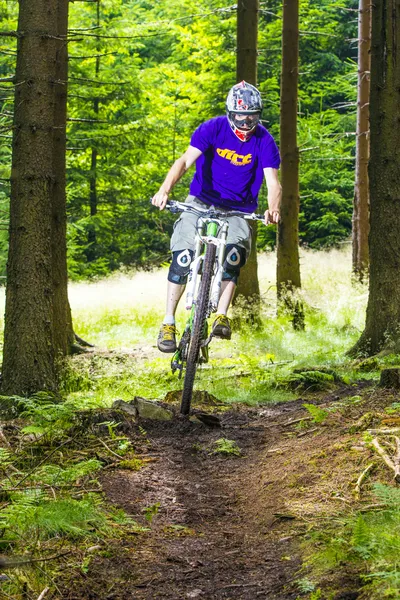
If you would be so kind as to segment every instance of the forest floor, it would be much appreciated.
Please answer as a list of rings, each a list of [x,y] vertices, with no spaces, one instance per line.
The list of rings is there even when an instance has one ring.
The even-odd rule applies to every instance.
[[[87,569],[70,573],[68,584],[60,587],[64,600],[183,599],[238,599],[294,600],[303,596],[300,585],[307,573],[303,543],[313,530],[324,528],[327,523],[372,502],[369,482],[360,499],[355,498],[354,489],[357,479],[371,458],[372,452],[362,440],[362,429],[379,419],[379,410],[393,402],[393,394],[362,384],[358,386],[339,385],[334,392],[314,394],[312,401],[324,414],[322,422],[304,409],[304,398],[285,403],[251,408],[238,405],[222,413],[219,406],[209,406],[207,410],[220,415],[221,427],[210,427],[177,419],[164,422],[145,420],[133,426],[129,435],[137,454],[149,462],[137,472],[118,468],[102,472],[101,483],[108,502],[124,510],[149,531],[107,543],[91,560]],[[324,574],[316,598],[342,600],[361,599],[359,575],[344,565],[340,570]],[[377,466],[379,480],[389,480],[389,474],[384,466]],[[218,449],[221,439],[225,440],[225,454]]]
[[[138,419],[114,407],[115,400],[129,403],[137,395],[169,405],[176,403],[181,383],[169,370],[168,358],[159,354],[154,345],[163,309],[159,302],[166,271],[116,276],[106,281],[74,284],[71,289],[74,323],[80,336],[96,345],[90,353],[69,358],[59,399],[40,393],[29,399],[16,399],[17,412],[0,424],[0,550],[12,566],[0,575],[0,600],[97,600],[162,599],[369,600],[400,597],[400,578],[396,562],[400,552],[400,496],[391,471],[374,450],[370,428],[400,427],[400,405],[398,392],[377,386],[382,368],[399,366],[398,355],[348,362],[344,353],[355,343],[363,326],[366,288],[351,286],[351,256],[349,250],[325,253],[303,252],[304,293],[307,304],[306,331],[296,333],[287,317],[276,317],[274,281],[276,259],[271,255],[261,257],[263,298],[261,331],[240,326],[230,342],[214,341],[211,362],[198,373],[196,388],[208,391],[208,402],[198,408],[221,419],[219,428],[175,418],[169,421]],[[380,440],[391,457],[396,458],[395,438],[381,436]],[[8,412],[9,399],[0,398],[0,416]],[[369,465],[360,490],[356,492],[357,480]],[[12,568],[22,558],[27,567]],[[185,321],[184,311],[178,318],[178,328]]]

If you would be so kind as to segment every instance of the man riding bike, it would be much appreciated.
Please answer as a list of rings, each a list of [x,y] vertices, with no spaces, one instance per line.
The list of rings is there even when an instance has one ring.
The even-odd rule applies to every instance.
[[[282,191],[278,176],[280,161],[279,151],[272,136],[260,122],[263,105],[259,91],[252,85],[242,81],[231,88],[226,101],[226,116],[215,117],[200,125],[193,134],[189,147],[183,155],[175,161],[159,190],[151,202],[161,210],[165,208],[170,191],[188,169],[196,162],[196,169],[186,202],[194,206],[205,208],[210,206],[247,213],[255,212],[258,204],[258,195],[264,176],[267,184],[269,209],[265,211],[265,223],[278,223],[280,217],[279,210]],[[176,352],[176,340],[175,313],[185,287],[194,253],[197,215],[186,212],[176,221],[171,239],[172,262],[169,268],[166,313],[156,342],[160,352]],[[227,313],[234,294],[239,274],[249,255],[251,247],[251,230],[244,218],[228,216],[229,226],[220,298],[215,320],[212,327],[213,336],[227,339],[231,339],[231,328]]]

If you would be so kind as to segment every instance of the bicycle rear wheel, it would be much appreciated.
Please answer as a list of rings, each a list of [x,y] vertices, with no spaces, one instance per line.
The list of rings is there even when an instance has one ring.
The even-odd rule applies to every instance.
[[[214,267],[216,252],[216,246],[208,243],[203,265],[203,271],[198,294],[195,312],[193,329],[191,335],[190,344],[187,357],[184,384],[181,403],[181,413],[185,415],[189,414],[192,397],[194,381],[197,367],[201,342],[203,338],[204,327],[208,309],[211,283]]]

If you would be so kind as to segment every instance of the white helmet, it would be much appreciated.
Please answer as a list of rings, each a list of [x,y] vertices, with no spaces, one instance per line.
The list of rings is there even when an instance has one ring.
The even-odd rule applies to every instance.
[[[261,116],[263,105],[260,93],[254,86],[244,81],[242,81],[231,88],[227,97],[226,104],[227,117],[231,127],[236,136],[242,141],[247,141],[253,135]]]

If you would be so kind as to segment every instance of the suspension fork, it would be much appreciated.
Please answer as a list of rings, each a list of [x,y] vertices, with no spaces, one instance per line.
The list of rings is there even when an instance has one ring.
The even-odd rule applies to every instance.
[[[195,295],[198,275],[205,255],[206,246],[203,241],[204,237],[204,228],[206,224],[206,237],[216,237],[218,232],[218,224],[214,221],[207,222],[204,218],[199,218],[196,227],[196,242],[194,258],[191,264],[188,279],[186,294],[186,301],[185,306],[187,310],[191,309],[193,304]]]
[[[217,309],[217,308],[221,292],[221,286],[222,282],[223,270],[224,257],[229,226],[228,222],[224,222],[221,228],[218,240],[219,241],[218,248],[218,252],[216,261],[217,267],[214,277],[211,290],[210,297],[211,308],[214,313]]]

